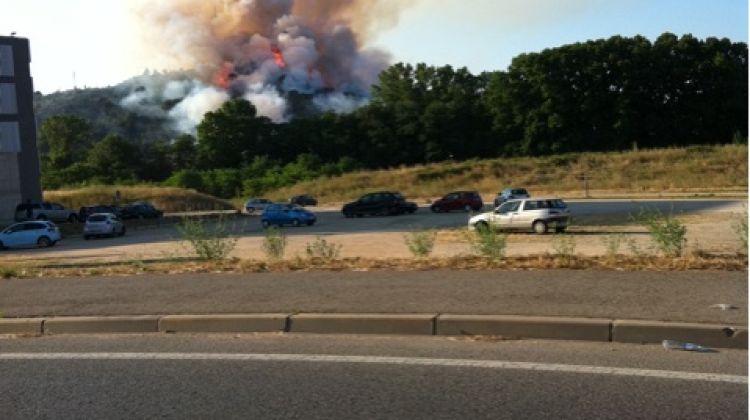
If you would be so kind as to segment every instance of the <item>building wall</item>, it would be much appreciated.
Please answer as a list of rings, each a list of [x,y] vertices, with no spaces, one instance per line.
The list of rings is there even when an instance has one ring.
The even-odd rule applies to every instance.
[[[41,201],[42,197],[40,182],[40,166],[37,148],[36,126],[33,109],[33,80],[30,73],[30,55],[29,40],[12,37],[0,37],[0,222],[6,222],[13,218],[16,205],[26,200]]]

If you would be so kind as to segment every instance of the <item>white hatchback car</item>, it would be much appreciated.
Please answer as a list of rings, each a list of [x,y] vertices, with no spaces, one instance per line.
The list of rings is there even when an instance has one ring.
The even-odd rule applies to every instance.
[[[126,232],[125,226],[122,220],[114,214],[110,213],[95,213],[88,217],[85,224],[83,234],[84,239],[90,239],[91,237],[106,236],[123,236]]]
[[[495,229],[522,230],[532,230],[539,234],[545,234],[550,226],[554,226],[556,232],[564,232],[570,222],[571,214],[567,206],[562,199],[554,197],[538,198],[530,198],[510,200],[500,205],[492,212],[485,213],[469,218],[469,229],[487,229],[491,227]]]
[[[54,223],[47,221],[30,221],[13,224],[0,232],[0,249],[7,248],[47,247],[53,246],[62,238],[59,229]]]

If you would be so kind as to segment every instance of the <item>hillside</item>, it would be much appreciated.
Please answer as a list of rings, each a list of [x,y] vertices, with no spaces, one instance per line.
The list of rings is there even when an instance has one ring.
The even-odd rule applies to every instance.
[[[266,195],[272,198],[283,199],[297,194],[308,193],[318,197],[322,203],[337,203],[355,198],[367,192],[379,190],[398,190],[411,199],[433,199],[453,190],[467,189],[478,190],[488,201],[503,187],[524,186],[534,194],[556,194],[565,197],[583,197],[583,183],[577,178],[584,173],[589,177],[590,196],[602,197],[678,195],[683,196],[746,196],[748,185],[748,149],[746,145],[719,145],[603,153],[575,153],[536,158],[507,158],[440,163],[387,170],[357,172],[331,178],[321,178],[274,191]]]

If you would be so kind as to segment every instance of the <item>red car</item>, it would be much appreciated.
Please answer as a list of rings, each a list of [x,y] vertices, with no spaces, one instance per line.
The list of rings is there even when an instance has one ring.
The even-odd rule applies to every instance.
[[[436,201],[431,206],[431,210],[434,212],[446,212],[455,210],[470,211],[478,211],[482,209],[483,203],[481,196],[475,191],[456,191],[448,194]]]

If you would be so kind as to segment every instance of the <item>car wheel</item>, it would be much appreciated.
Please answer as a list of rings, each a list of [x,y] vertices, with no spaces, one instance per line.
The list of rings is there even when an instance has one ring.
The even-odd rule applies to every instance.
[[[540,220],[533,223],[532,228],[536,234],[546,234],[548,229],[547,223],[543,221]]]
[[[307,224],[307,226],[311,226],[314,225],[315,222],[313,221],[308,221]]]
[[[488,223],[483,221],[479,221],[481,222],[477,222],[474,226],[477,231],[482,232],[488,232],[490,229],[490,227]]]
[[[78,222],[78,217],[76,215],[72,214],[71,214],[68,219],[69,224],[70,223],[74,223]]]
[[[439,207],[433,205],[433,206],[430,207],[430,210],[435,213],[441,212],[440,211]]]
[[[566,229],[566,226],[558,226],[555,228],[555,232],[558,233],[564,233]]]
[[[297,219],[293,219],[292,221],[292,225],[295,227],[299,227],[300,225],[300,221]]]
[[[260,223],[262,223],[263,228],[269,228],[271,224],[270,223],[268,220],[264,220]]]
[[[48,237],[44,236],[43,236],[37,239],[37,245],[42,248],[46,248],[51,246],[52,242]]]

